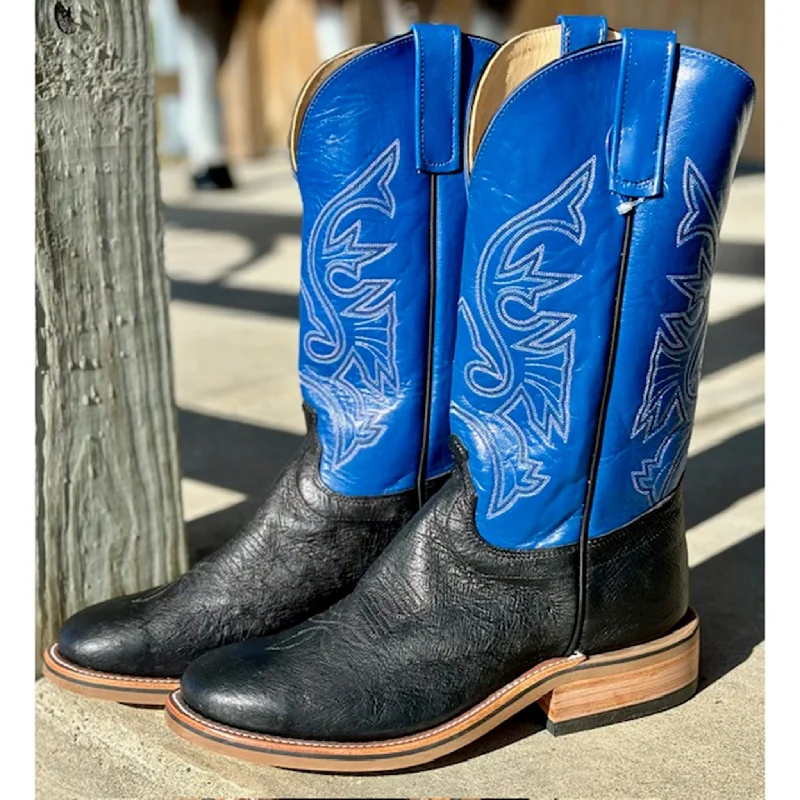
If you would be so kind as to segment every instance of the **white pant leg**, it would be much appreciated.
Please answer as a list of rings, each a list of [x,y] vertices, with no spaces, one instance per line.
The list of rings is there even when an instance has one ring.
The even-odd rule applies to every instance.
[[[179,38],[179,58],[181,126],[190,164],[193,171],[200,171],[226,162],[220,106],[217,90],[218,54],[213,31],[209,30],[206,23],[208,18],[185,13],[180,15]]]
[[[339,53],[354,46],[352,32],[341,6],[333,3],[317,2],[315,29],[318,52],[321,61],[325,61]]]

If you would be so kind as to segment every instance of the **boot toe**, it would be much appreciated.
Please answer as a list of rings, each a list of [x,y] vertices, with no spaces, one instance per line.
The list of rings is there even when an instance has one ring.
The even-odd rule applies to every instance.
[[[298,710],[291,701],[291,693],[278,682],[260,678],[260,670],[247,669],[247,657],[248,643],[223,647],[205,654],[192,662],[181,677],[181,697],[189,707],[211,720],[235,728],[283,736],[303,737],[309,732],[298,718]]]
[[[130,609],[130,601],[134,595],[114,599],[85,608],[68,618],[60,630],[57,643],[60,654],[68,660],[80,666],[99,671],[120,674],[141,674],[148,660],[149,638],[143,625],[137,622],[135,615]]]

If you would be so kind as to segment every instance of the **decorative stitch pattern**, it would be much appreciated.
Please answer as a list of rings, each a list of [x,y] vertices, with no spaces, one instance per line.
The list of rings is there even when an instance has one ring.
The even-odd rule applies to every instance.
[[[644,444],[657,436],[661,437],[654,456],[643,459],[640,470],[632,472],[633,487],[653,504],[669,494],[685,465],[700,376],[702,359],[707,327],[708,299],[721,219],[718,205],[701,173],[691,159],[687,157],[684,164],[683,179],[683,195],[687,210],[677,229],[676,246],[680,247],[697,237],[701,241],[697,268],[694,273],[667,276],[668,281],[689,301],[684,311],[662,314],[651,352],[642,400],[633,423],[631,439],[640,439]]]
[[[310,325],[302,340],[302,349],[310,364],[301,370],[301,383],[314,397],[317,404],[328,412],[334,440],[331,455],[333,469],[346,464],[361,450],[375,444],[386,429],[382,421],[388,409],[396,404],[399,384],[396,350],[397,322],[395,280],[390,278],[365,278],[364,269],[373,266],[394,249],[395,243],[370,243],[362,241],[362,221],[365,211],[374,210],[393,220],[397,203],[389,185],[397,171],[400,155],[400,142],[395,140],[322,208],[310,233],[306,256],[306,269],[300,295]],[[309,368],[312,364],[329,365],[328,374]]]
[[[478,261],[474,301],[460,300],[459,311],[476,356],[464,366],[465,402],[454,402],[452,412],[472,429],[489,459],[492,487],[487,513],[488,520],[503,514],[521,497],[537,495],[550,480],[536,456],[543,448],[556,448],[556,438],[566,444],[570,429],[570,396],[574,363],[576,314],[542,309],[542,301],[577,281],[581,275],[544,271],[545,243],[531,248],[531,239],[547,232],[560,233],[581,246],[587,228],[582,208],[592,190],[595,178],[596,156],[587,160],[547,197],[506,222],[490,237]],[[470,395],[480,399],[481,414],[471,411]],[[513,354],[523,355],[521,375],[515,368]]]

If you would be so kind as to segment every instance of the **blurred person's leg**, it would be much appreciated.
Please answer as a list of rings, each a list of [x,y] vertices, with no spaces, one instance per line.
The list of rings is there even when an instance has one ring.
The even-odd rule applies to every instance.
[[[227,164],[217,83],[220,64],[227,53],[239,5],[239,0],[179,0],[180,22],[179,42],[181,101],[181,124],[195,187],[199,189],[216,188],[221,189],[234,188]]]
[[[385,31],[387,39],[401,35],[409,31],[411,21],[406,8],[407,4],[401,0],[382,0],[382,5]]]
[[[316,34],[318,53],[321,61],[325,61],[339,53],[354,46],[354,37],[349,23],[344,12],[342,0],[317,0],[316,29]]]
[[[316,31],[317,46],[320,60],[324,61],[349,48],[356,44],[352,29],[341,0],[317,0]],[[386,38],[391,38],[409,32],[411,20],[406,8],[408,4],[400,0],[380,0],[381,4]]]
[[[517,0],[477,0],[471,32],[476,35],[501,43],[507,39],[511,15]]]

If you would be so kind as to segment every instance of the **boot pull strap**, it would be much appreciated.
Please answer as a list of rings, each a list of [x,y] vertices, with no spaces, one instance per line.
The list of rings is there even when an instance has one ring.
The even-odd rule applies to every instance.
[[[412,25],[415,48],[416,81],[415,86],[415,118],[416,166],[419,171],[434,174],[460,171],[462,167],[462,131],[459,123],[461,98],[461,61],[462,43],[460,30],[457,26],[422,23]]]
[[[564,56],[590,46],[605,43],[608,33],[608,26],[606,18],[602,16],[559,15],[555,21],[561,25],[561,55]]]
[[[616,103],[615,119],[611,143],[611,191],[632,198],[646,198],[658,195],[662,188],[667,119],[673,89],[676,46],[676,32],[622,29],[622,51]]]

